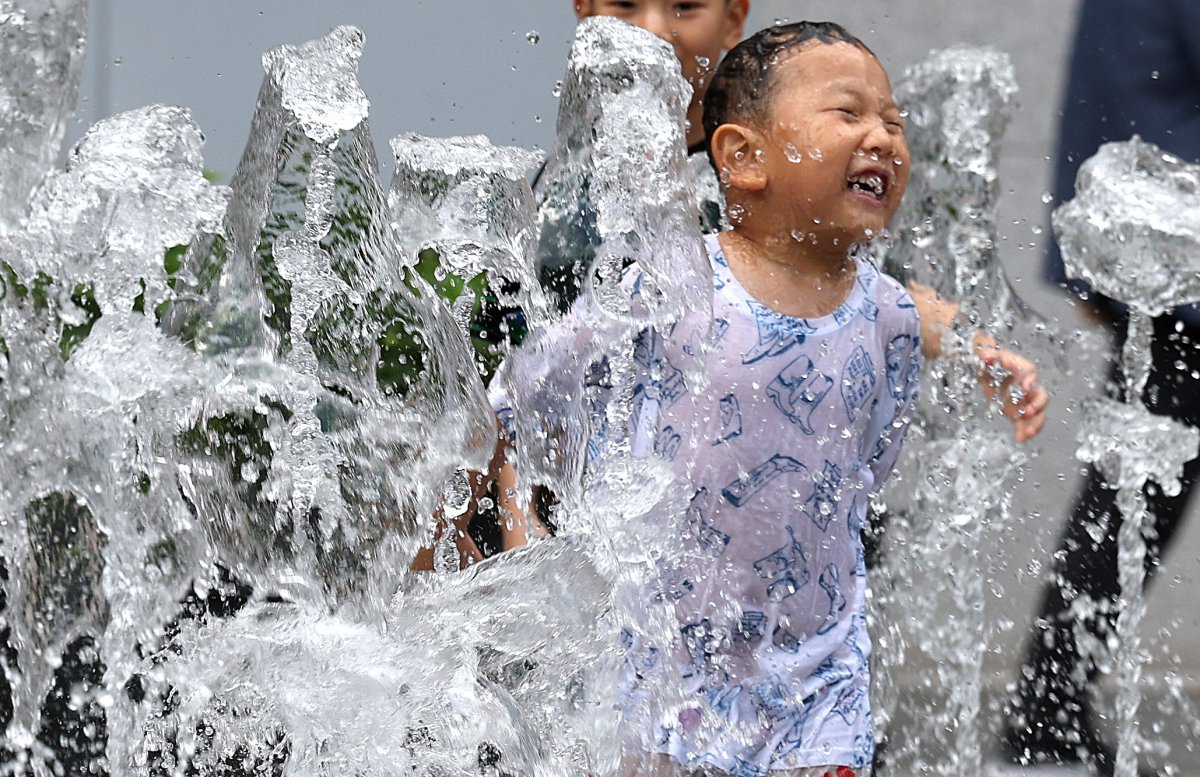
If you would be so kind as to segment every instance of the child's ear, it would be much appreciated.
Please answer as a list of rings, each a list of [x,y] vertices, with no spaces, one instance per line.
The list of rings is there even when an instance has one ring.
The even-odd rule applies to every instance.
[[[737,124],[722,124],[715,129],[710,140],[710,144],[713,160],[722,184],[726,187],[746,191],[759,191],[765,188],[767,183],[767,173],[762,161],[762,136],[756,130]]]
[[[745,23],[749,10],[749,0],[727,0],[727,5],[725,23],[725,36],[721,46],[723,50],[728,51],[738,44],[743,39],[745,31]]]

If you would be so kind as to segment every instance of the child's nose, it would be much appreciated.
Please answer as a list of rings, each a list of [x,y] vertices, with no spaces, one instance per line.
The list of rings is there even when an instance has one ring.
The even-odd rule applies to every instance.
[[[673,45],[675,36],[675,24],[676,20],[674,14],[657,8],[652,7],[644,10],[634,19],[634,23]]]
[[[872,126],[863,141],[863,147],[869,153],[884,155],[889,155],[893,153],[896,147],[897,138],[886,121],[881,118],[877,118],[872,121]]]

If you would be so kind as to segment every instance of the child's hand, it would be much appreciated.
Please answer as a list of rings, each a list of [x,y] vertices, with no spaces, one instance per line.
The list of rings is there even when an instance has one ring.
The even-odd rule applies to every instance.
[[[1022,443],[1036,436],[1044,428],[1050,396],[1040,383],[1037,367],[1032,361],[1012,351],[998,346],[990,337],[980,335],[975,338],[975,352],[983,363],[979,375],[981,386],[989,400],[999,401],[1002,414],[1013,423],[1015,441]]]

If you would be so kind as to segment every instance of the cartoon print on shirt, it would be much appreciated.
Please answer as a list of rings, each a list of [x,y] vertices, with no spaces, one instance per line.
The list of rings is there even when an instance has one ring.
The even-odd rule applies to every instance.
[[[833,387],[833,379],[815,369],[811,358],[805,355],[801,355],[786,365],[768,386],[766,392],[780,411],[793,423],[799,426],[805,434],[811,435],[815,434],[811,419],[814,412]]]
[[[879,311],[879,307],[872,298],[868,297],[864,299],[859,311],[860,314],[869,321],[874,322],[878,319]]]
[[[726,719],[730,718],[743,691],[741,685],[735,684],[731,686],[711,688],[705,691],[706,698],[712,710]]]
[[[713,444],[720,444],[742,434],[743,429],[740,405],[735,394],[730,393],[720,399],[718,403],[718,409],[721,425],[721,430],[720,434]]]
[[[767,599],[772,602],[780,602],[793,595],[810,580],[810,572],[802,545],[796,538],[794,529],[789,525],[786,529],[790,538],[790,542],[754,562],[753,567],[760,578],[769,581],[766,589]]]
[[[794,712],[794,704],[777,675],[773,675],[760,681],[751,683],[746,687],[756,711],[766,719],[775,722],[785,719]]]
[[[870,710],[868,708],[865,728],[867,733],[856,735],[854,739],[854,751],[853,762],[850,766],[854,769],[864,769],[872,765],[875,742]]]
[[[853,670],[843,661],[837,661],[831,656],[825,658],[811,676],[825,686],[830,686],[849,679],[853,676]]]
[[[855,612],[852,616],[850,622],[850,628],[843,642],[844,646],[855,656],[856,663],[854,672],[869,672],[868,658],[861,645],[861,630],[865,629],[866,623],[866,617],[864,613]]]
[[[772,760],[781,759],[800,749],[804,746],[804,734],[807,722],[813,707],[814,697],[810,695],[802,701],[799,707],[795,712],[791,724],[772,752]]]
[[[846,688],[841,691],[836,700],[833,707],[833,712],[841,716],[847,725],[851,724],[857,718],[865,692],[860,688]]]
[[[714,318],[711,327],[708,343],[710,347],[715,347],[723,338],[729,330],[730,324],[728,320],[723,318]]]
[[[777,478],[788,473],[803,473],[807,471],[806,467],[794,458],[780,454],[776,454],[750,471],[745,477],[735,480],[722,490],[722,494],[729,503],[737,507],[743,506],[747,501]]]
[[[643,393],[647,399],[657,400],[663,407],[670,407],[686,393],[687,387],[682,370],[674,366],[665,354],[662,339],[650,329],[644,329],[634,339],[634,360],[641,368],[647,379],[635,387],[635,403]]]
[[[776,356],[804,343],[808,336],[816,331],[806,320],[785,315],[777,312],[762,304],[752,301],[746,301],[755,319],[758,333],[758,343],[743,356],[743,364],[751,364],[765,357]]]
[[[682,439],[681,435],[675,432],[672,426],[667,426],[659,431],[655,438],[654,445],[654,451],[661,458],[667,460],[674,460],[681,445]]]
[[[680,628],[681,645],[688,658],[689,664],[684,670],[682,676],[688,678],[698,675],[707,675],[710,668],[712,656],[716,653],[719,645],[719,640],[716,635],[711,622],[708,618],[703,618],[699,622],[688,624]]]
[[[885,351],[886,374],[889,393],[902,404],[909,402],[912,393],[918,384],[919,360],[914,357],[914,352],[919,346],[919,338],[908,334],[899,334],[890,341]]]
[[[829,612],[823,625],[817,630],[817,634],[824,634],[831,630],[838,622],[838,614],[845,609],[847,602],[840,588],[840,574],[836,565],[830,563],[821,574],[817,584],[822,588],[830,599]]]
[[[777,625],[772,634],[772,642],[774,646],[785,652],[793,654],[799,652],[801,645],[801,640],[789,630],[782,625]]]
[[[644,453],[671,451],[675,432],[682,436],[674,463],[695,495],[687,516],[693,536],[676,577],[662,581],[656,591],[688,628],[661,657],[658,671],[686,672],[690,707],[701,716],[654,727],[665,735],[657,752],[668,754],[685,768],[766,777],[770,769],[785,770],[821,762],[822,748],[836,748],[841,763],[869,764],[869,644],[865,632],[862,533],[866,503],[882,472],[870,472],[872,451],[890,462],[904,425],[895,425],[917,340],[913,312],[896,310],[901,287],[861,262],[853,299],[839,313],[817,320],[792,319],[755,304],[715,258],[714,274],[727,285],[713,300],[712,348],[704,348],[707,389],[689,373],[685,394],[670,408],[654,377],[668,371],[661,358],[683,365],[676,357],[684,343],[646,341],[639,357],[647,412],[637,416]],[[709,443],[690,437],[686,429],[704,429]],[[728,587],[711,586],[712,575],[728,577]],[[654,411],[655,423],[643,422]]]
[[[874,362],[861,344],[846,362],[841,377],[841,392],[846,405],[847,415],[851,422],[855,421],[858,413],[868,404],[876,384],[876,378]]]
[[[700,546],[716,556],[723,554],[730,541],[730,536],[713,527],[704,513],[708,499],[708,488],[702,488],[692,497],[686,516],[691,531]]]
[[[734,641],[746,643],[752,642],[762,638],[765,633],[766,624],[768,619],[765,613],[755,610],[742,612],[739,623],[731,636]]]
[[[805,509],[811,519],[822,531],[826,531],[837,510],[840,498],[843,481],[841,470],[835,463],[826,460],[822,472],[813,477],[815,481],[812,493],[805,504]]]
[[[740,757],[736,757],[732,768],[729,772],[731,777],[769,777],[769,771],[767,767],[761,766],[753,762]]]
[[[667,585],[663,593],[667,599],[674,601],[678,601],[694,591],[695,585],[690,579],[684,579],[676,583],[672,583]]]

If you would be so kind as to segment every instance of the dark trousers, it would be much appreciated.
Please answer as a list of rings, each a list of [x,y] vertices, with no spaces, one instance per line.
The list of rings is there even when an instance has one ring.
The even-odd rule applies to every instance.
[[[1095,735],[1088,712],[1088,692],[1097,672],[1096,664],[1077,643],[1076,634],[1097,636],[1084,642],[1099,646],[1115,629],[1120,591],[1117,562],[1117,536],[1121,519],[1115,504],[1117,492],[1107,487],[1098,473],[1090,468],[1054,558],[1054,579],[1046,586],[1019,674],[1018,693],[1010,721],[1012,743],[1017,747],[1060,760],[1074,760],[1080,746],[1095,754]],[[1200,426],[1200,363],[1200,328],[1184,325],[1173,315],[1155,319],[1151,375],[1143,398],[1151,412],[1172,417],[1193,426]],[[1181,494],[1168,498],[1154,482],[1145,487],[1148,508],[1153,516],[1146,557],[1147,583],[1151,582],[1159,561],[1174,537],[1200,471],[1200,458],[1186,464]],[[1087,596],[1096,606],[1091,616],[1081,618],[1071,612],[1072,602]],[[1122,396],[1122,377],[1117,366],[1112,370],[1113,396]],[[1118,354],[1125,329],[1123,321],[1115,324]]]

